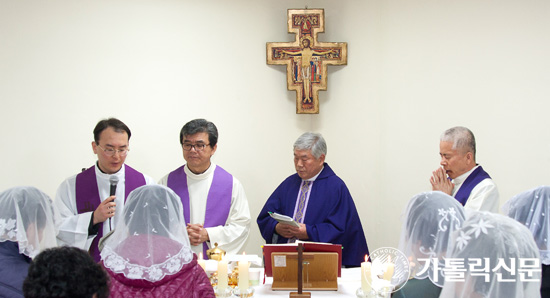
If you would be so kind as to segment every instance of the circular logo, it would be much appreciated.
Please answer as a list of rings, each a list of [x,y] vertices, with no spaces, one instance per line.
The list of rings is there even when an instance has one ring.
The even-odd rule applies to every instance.
[[[371,285],[373,291],[380,293],[394,292],[400,289],[408,281],[410,274],[410,266],[407,257],[400,250],[390,247],[384,247],[374,250],[369,257],[371,262],[370,267],[370,272],[364,272],[368,283]]]

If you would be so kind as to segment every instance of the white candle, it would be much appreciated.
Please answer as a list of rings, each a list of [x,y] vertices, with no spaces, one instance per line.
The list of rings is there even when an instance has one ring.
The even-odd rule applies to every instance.
[[[389,260],[385,265],[385,271],[383,275],[383,279],[389,281],[391,281],[392,278],[394,273],[395,265],[391,262],[391,258],[389,258]]]
[[[239,275],[238,286],[241,292],[246,291],[249,287],[249,265],[248,261],[244,260],[238,262],[238,267]]]
[[[222,256],[222,261],[221,259],[218,263],[218,284],[217,286],[219,290],[223,291],[227,288],[228,284],[228,266],[227,261],[225,261]]]
[[[371,263],[367,261],[368,259],[368,255],[366,255],[365,258],[365,262],[361,263],[361,287],[364,294],[369,293],[371,290],[371,284],[372,280],[371,273]]]
[[[201,252],[198,257],[198,261],[197,261],[199,265],[203,268],[204,271],[205,269],[206,264],[204,259],[203,258],[203,253]]]

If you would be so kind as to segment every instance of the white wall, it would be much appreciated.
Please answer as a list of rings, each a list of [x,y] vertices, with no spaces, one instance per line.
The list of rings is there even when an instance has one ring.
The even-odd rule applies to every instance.
[[[500,188],[501,203],[519,192],[548,182],[550,139],[548,112],[550,105],[550,1],[404,1],[375,0],[363,1],[265,1],[259,0],[151,1],[139,0],[101,1],[26,1],[0,0],[0,116],[1,162],[0,190],[19,185],[35,185],[53,197],[60,181],[95,162],[91,148],[92,130],[98,120],[114,115],[132,128],[131,152],[126,162],[157,180],[183,162],[177,134],[184,123],[199,116],[217,124],[221,136],[214,160],[239,178],[245,186],[254,220],[269,195],[284,178],[293,173],[292,142],[304,131],[321,131],[330,146],[327,161],[348,185],[358,207],[371,251],[382,246],[397,246],[400,228],[400,215],[409,197],[430,188],[428,178],[438,164],[438,139],[442,130],[461,124],[472,129],[478,139],[478,160],[493,177]],[[287,8],[325,8],[326,33],[318,35],[324,41],[348,42],[348,66],[329,67],[328,91],[320,93],[320,115],[295,115],[295,94],[286,90],[285,68],[266,64],[265,43],[294,40],[286,31]],[[255,221],[246,252],[260,254],[261,238]]]

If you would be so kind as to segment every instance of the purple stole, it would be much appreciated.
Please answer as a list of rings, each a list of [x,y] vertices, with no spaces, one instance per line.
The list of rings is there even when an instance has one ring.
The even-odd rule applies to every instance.
[[[204,227],[225,226],[230,211],[233,183],[233,176],[219,166],[216,166],[211,186],[207,197],[205,217]],[[183,165],[169,174],[167,182],[167,186],[180,196],[184,211],[184,216],[186,224],[190,224],[190,202],[187,181],[187,176]],[[206,251],[208,247],[205,241],[203,244],[203,258],[207,259]]]
[[[455,199],[461,203],[464,206],[470,195],[474,187],[483,180],[487,178],[491,178],[488,173],[483,170],[481,166],[477,167],[466,179],[455,196]]]
[[[93,166],[80,173],[76,177],[75,190],[76,202],[78,214],[95,211],[101,202],[97,182],[95,171],[95,166]],[[125,165],[125,201],[130,192],[136,188],[146,184],[144,176],[139,172],[129,166]],[[97,263],[100,261],[100,256],[98,246],[99,239],[103,236],[103,223],[99,223],[99,230],[90,247],[89,252]]]

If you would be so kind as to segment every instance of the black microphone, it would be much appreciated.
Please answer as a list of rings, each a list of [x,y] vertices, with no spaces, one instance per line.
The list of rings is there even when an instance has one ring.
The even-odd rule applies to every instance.
[[[114,196],[116,192],[117,185],[119,180],[117,176],[111,176],[109,180],[110,182],[110,196]]]
[[[110,182],[110,196],[114,196],[116,192],[117,185],[119,181],[118,177],[113,175],[114,176],[111,176],[109,180]],[[109,226],[110,230],[112,230],[111,223],[111,218],[109,218]]]

